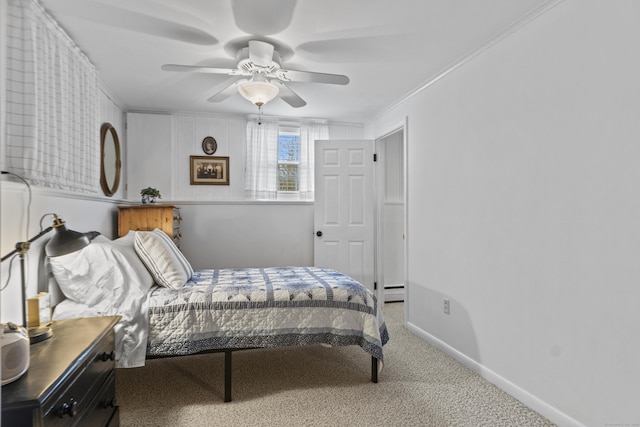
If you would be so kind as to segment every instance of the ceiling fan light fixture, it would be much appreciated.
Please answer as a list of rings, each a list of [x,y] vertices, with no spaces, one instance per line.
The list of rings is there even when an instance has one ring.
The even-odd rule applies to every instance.
[[[277,96],[279,92],[279,88],[274,84],[269,82],[262,75],[262,78],[255,76],[252,80],[242,83],[238,87],[238,92],[246,99],[259,107],[265,104]]]

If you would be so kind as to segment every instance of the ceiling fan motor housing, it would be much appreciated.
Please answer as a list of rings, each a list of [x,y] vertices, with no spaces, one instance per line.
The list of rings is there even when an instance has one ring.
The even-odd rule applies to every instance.
[[[272,57],[271,64],[265,67],[255,64],[250,58],[249,46],[239,50],[236,56],[237,68],[249,74],[252,74],[257,71],[267,75],[280,70],[281,66],[281,61],[279,53],[274,50]]]

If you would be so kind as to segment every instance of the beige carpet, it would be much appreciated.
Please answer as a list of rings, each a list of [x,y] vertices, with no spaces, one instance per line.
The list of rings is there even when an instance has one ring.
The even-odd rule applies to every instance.
[[[409,333],[403,326],[403,303],[386,304],[385,315],[391,341],[385,346],[385,365],[377,384],[370,383],[370,357],[357,346],[328,348],[320,346],[251,350],[236,352],[233,357],[233,402],[223,403],[223,354],[211,354],[151,360],[142,368],[116,370],[117,394],[122,426],[372,426],[552,426],[550,422],[446,355]]]

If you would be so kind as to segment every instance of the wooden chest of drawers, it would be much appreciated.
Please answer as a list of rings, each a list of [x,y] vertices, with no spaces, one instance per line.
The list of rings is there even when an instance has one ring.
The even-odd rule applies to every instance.
[[[55,321],[52,326],[53,334],[51,338],[30,346],[30,365],[28,371],[19,379],[2,387],[2,425],[27,427],[32,426],[107,426],[111,427],[119,425],[119,410],[116,404],[115,371],[115,342],[114,327],[119,320],[120,316],[109,316]]]
[[[144,205],[118,206],[118,236],[121,237],[127,234],[130,230],[141,231],[151,231],[157,228],[163,231],[172,238],[178,247],[181,238],[180,229],[181,217],[179,208],[173,205],[155,204],[142,204]]]

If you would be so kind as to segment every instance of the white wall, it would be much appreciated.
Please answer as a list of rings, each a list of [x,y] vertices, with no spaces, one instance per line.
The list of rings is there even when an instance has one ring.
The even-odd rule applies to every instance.
[[[200,200],[204,201],[219,200],[244,200],[244,157],[246,118],[223,118],[201,115],[169,115],[134,113],[127,114],[128,164],[128,199],[138,201],[140,189],[151,186],[159,189],[164,200]],[[230,185],[190,185],[190,156],[206,156],[201,147],[202,141],[206,136],[212,136],[216,139],[218,148],[214,155],[229,157]]]
[[[631,0],[610,2],[568,0],[366,126],[365,136],[378,137],[392,124],[408,116],[408,240],[409,326],[417,333],[439,345],[560,425],[637,425],[640,421],[638,385],[640,378],[640,309],[640,199],[638,195],[640,147],[640,59],[638,52],[640,3]],[[451,315],[443,315],[443,296],[451,299]]]
[[[110,123],[116,131],[119,139],[120,146],[122,170],[121,169],[120,183],[116,191],[110,198],[117,200],[125,197],[124,183],[126,183],[126,171],[124,167],[126,164],[126,149],[127,145],[123,111],[119,106],[117,101],[114,101],[115,98],[106,87],[101,86],[100,107],[101,125],[104,123]]]
[[[127,150],[128,200],[138,202],[140,189],[150,186],[158,188],[163,196],[161,202],[174,204],[180,207],[183,220],[181,227],[181,249],[196,268],[254,267],[313,264],[313,204],[308,202],[244,202],[244,171],[246,118],[197,114],[170,115],[139,113],[128,113],[127,118]],[[228,156],[230,165],[230,185],[190,185],[189,156],[205,156],[200,145],[206,136],[213,136],[219,146],[214,156]],[[330,123],[330,138],[358,138],[362,136],[363,126]]]
[[[138,202],[140,189],[150,186],[160,189],[164,201],[235,201],[244,200],[244,173],[246,117],[223,117],[212,115],[181,115],[134,113],[127,113],[127,166],[128,186],[127,199]],[[229,157],[230,185],[190,185],[190,156],[207,156],[202,150],[202,140],[208,136],[215,137],[218,147],[213,156],[222,156]],[[363,130],[362,126],[343,124],[330,124],[330,139],[356,139],[361,137]]]

